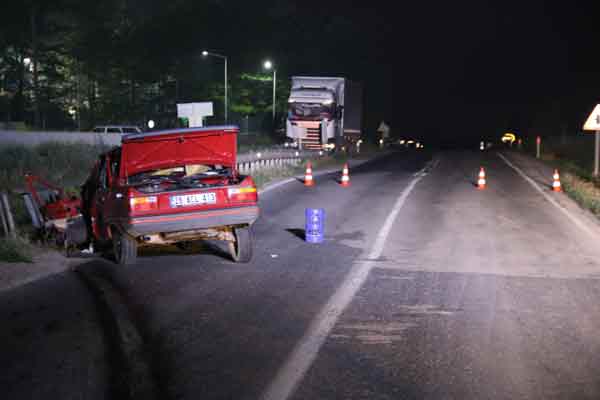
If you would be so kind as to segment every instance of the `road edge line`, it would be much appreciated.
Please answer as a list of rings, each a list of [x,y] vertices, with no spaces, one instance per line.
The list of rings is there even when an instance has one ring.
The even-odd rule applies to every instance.
[[[296,345],[259,399],[266,400],[287,400],[292,396],[298,385],[304,377],[315,360],[320,350],[339,318],[361,288],[375,265],[374,261],[381,256],[386,240],[399,213],[411,193],[419,181],[427,175],[436,161],[434,159],[427,163],[410,182],[408,186],[401,192],[384,223],[377,234],[375,241],[367,257],[367,261],[355,264],[327,302],[319,311],[300,340]]]
[[[502,154],[498,152],[497,155],[511,168],[515,171],[526,181],[533,187],[549,202],[558,209],[575,225],[583,231],[594,238],[598,236],[590,229],[580,220],[576,217],[571,214],[568,210],[563,207],[553,198],[544,191],[537,183],[518,167],[516,166],[510,161]]]

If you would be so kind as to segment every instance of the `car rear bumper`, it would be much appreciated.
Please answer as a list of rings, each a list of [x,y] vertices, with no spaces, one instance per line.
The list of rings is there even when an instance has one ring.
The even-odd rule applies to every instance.
[[[259,216],[259,210],[258,206],[247,206],[243,207],[196,212],[184,213],[171,215],[149,216],[133,218],[120,222],[121,228],[129,234],[135,237],[145,235],[186,231],[236,225],[253,224]]]

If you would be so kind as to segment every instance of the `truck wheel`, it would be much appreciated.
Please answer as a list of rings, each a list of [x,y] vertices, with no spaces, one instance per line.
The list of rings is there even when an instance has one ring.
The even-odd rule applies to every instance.
[[[252,241],[252,237],[250,229],[248,226],[235,228],[234,227],[233,232],[236,241],[228,242],[229,250],[231,256],[234,262],[241,263],[247,263],[251,260],[253,251]]]
[[[122,234],[118,229],[114,229],[112,235],[113,249],[115,258],[117,263],[121,265],[130,265],[135,264],[137,256],[137,244],[135,240],[126,234]]]

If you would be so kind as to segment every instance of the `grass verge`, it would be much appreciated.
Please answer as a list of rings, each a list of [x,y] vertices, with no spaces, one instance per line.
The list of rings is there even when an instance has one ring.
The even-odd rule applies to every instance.
[[[570,171],[565,172],[565,169],[561,169],[561,183],[564,191],[579,204],[586,209],[590,210],[595,216],[600,217],[600,186],[594,180],[590,180],[580,176]]]
[[[103,146],[97,146],[81,143],[68,143],[48,142],[33,147],[17,146],[7,146],[0,149],[0,187],[10,190],[17,190],[24,187],[24,174],[29,173],[37,175],[59,186],[67,188],[76,187],[84,181],[99,154],[107,149]]]
[[[561,146],[551,147],[542,152],[541,157],[542,161],[548,165],[559,170],[560,172],[562,188],[566,194],[574,200],[582,207],[592,212],[595,216],[600,217],[600,180],[592,176],[590,165],[590,161],[588,158],[589,148],[584,151],[579,144],[576,146]]]
[[[21,262],[25,262],[29,263],[33,262],[31,255],[32,251],[31,245],[25,240],[21,238],[0,238],[0,262],[16,263]]]

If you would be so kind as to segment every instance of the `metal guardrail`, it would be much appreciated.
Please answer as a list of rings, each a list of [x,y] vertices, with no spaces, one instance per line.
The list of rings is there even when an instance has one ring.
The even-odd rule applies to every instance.
[[[10,236],[14,238],[16,235],[15,223],[14,220],[9,201],[8,194],[4,192],[0,192],[0,221],[3,229],[4,235],[6,237]]]
[[[325,152],[321,151],[308,151],[289,149],[270,149],[272,150],[258,151],[238,155],[237,166],[239,171],[244,174],[255,172],[262,169],[277,168],[287,165],[298,166],[304,159],[313,159],[325,156]]]

